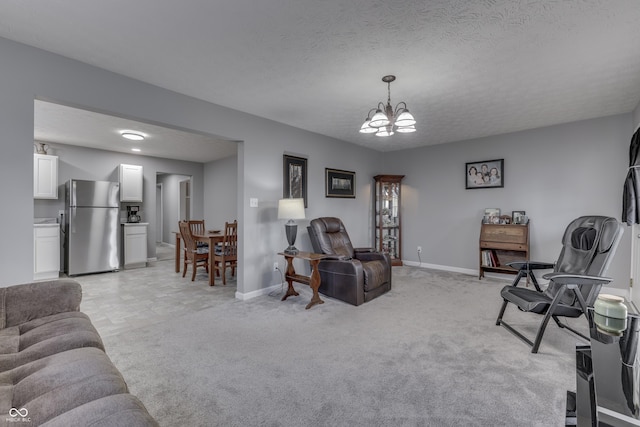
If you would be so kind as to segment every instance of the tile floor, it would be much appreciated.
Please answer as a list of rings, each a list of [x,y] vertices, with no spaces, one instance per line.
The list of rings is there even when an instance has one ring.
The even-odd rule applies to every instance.
[[[224,287],[218,277],[213,287],[208,286],[208,276],[204,269],[199,268],[194,283],[190,279],[190,269],[184,279],[181,273],[175,273],[173,256],[149,263],[146,268],[142,268],[74,277],[82,286],[83,294],[81,310],[90,316],[91,320],[102,336],[116,335],[123,331],[165,321],[178,316],[211,307],[223,300],[235,299],[236,277],[232,277],[229,268],[227,272],[227,283]]]

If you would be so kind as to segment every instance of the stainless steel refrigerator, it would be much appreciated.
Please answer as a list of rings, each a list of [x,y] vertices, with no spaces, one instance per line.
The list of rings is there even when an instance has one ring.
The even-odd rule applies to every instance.
[[[66,184],[65,217],[65,244],[64,248],[65,258],[65,272],[70,276],[91,273],[117,270],[119,265],[119,183],[100,181],[70,180]]]

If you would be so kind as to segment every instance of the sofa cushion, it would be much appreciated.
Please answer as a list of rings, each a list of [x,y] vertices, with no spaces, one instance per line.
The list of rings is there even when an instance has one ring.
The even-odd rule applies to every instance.
[[[76,407],[103,397],[128,392],[124,379],[105,353],[101,349],[88,347],[70,350],[55,354],[23,365],[11,370],[0,373],[0,414],[8,414],[11,408],[26,408],[33,425],[38,425]]]
[[[364,275],[364,288],[365,292],[375,289],[382,285],[386,283],[385,276],[386,278],[386,270],[387,266],[383,261],[378,260],[374,261],[362,262],[363,269]]]
[[[104,350],[102,340],[86,314],[72,311],[53,315],[37,319],[15,326],[0,330],[0,372],[12,369],[26,363],[64,351],[84,347],[94,347]]]
[[[135,396],[128,394],[118,394],[98,399],[77,407],[54,418],[43,424],[43,427],[84,427],[88,426],[95,427],[135,427],[158,426],[157,422],[151,417],[144,406]]]

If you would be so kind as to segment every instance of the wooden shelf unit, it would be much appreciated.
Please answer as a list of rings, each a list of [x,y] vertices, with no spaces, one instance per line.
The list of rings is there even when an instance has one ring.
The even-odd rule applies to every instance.
[[[483,278],[485,272],[494,272],[506,274],[517,274],[517,270],[505,265],[508,263],[515,261],[529,260],[529,223],[525,224],[486,224],[482,223],[479,242],[479,279]]]

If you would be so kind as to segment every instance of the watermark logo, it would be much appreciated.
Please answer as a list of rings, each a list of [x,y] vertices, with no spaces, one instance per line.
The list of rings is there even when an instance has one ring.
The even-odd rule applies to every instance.
[[[29,417],[28,416],[28,410],[24,407],[19,409],[15,408],[11,408],[9,412],[9,417],[5,420],[8,422],[31,422],[31,418]]]

